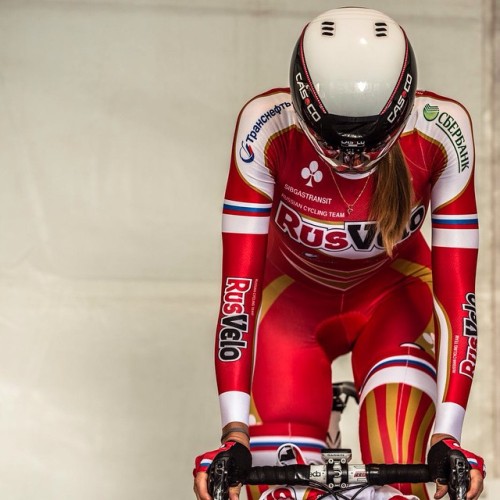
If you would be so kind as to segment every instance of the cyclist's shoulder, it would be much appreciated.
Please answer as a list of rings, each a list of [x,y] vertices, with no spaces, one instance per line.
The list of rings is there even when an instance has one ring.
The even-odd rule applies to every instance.
[[[240,121],[253,122],[258,126],[262,126],[268,122],[281,121],[293,121],[295,117],[290,95],[290,90],[287,88],[273,88],[257,95],[247,101],[243,106],[240,112]]]
[[[445,96],[431,91],[423,90],[419,90],[416,94],[415,101],[411,116],[407,128],[414,128],[422,130],[432,130],[435,124],[439,124],[445,127],[455,127],[459,126],[464,127],[469,127],[471,123],[470,115],[466,107],[459,101],[451,97]]]

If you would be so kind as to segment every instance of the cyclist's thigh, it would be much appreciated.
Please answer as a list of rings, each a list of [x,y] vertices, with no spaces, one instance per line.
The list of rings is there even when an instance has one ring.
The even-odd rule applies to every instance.
[[[426,444],[434,418],[434,400],[436,392],[436,380],[432,312],[432,297],[429,286],[421,280],[408,280],[405,284],[394,289],[374,309],[371,319],[358,339],[353,350],[352,363],[356,381],[361,393],[359,430],[360,434],[360,446],[364,462],[395,462],[408,463],[425,461]],[[423,486],[398,485],[403,492],[416,494],[421,498],[427,498]]]
[[[284,275],[276,275],[264,289],[262,309],[256,338],[251,417],[260,427],[264,424],[292,423],[304,425],[301,435],[325,439],[330,415],[332,398],[331,381],[331,360],[318,342],[316,333],[318,325],[338,309],[341,299],[335,296],[317,294],[309,288],[304,287]],[[337,346],[338,352],[347,351],[348,347],[339,334]],[[289,434],[297,434],[292,429]]]
[[[352,351],[353,372],[356,386],[361,389],[370,381],[372,385],[395,376],[398,382],[402,376],[408,376],[408,371],[398,371],[410,368],[425,375],[435,377],[435,366],[433,308],[432,295],[429,283],[423,280],[409,278],[384,293],[382,299],[375,303],[371,311],[370,318],[357,338]],[[385,378],[378,374],[383,371]]]

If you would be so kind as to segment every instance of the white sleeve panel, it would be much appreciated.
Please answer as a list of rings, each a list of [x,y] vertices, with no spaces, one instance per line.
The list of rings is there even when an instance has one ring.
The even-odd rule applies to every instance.
[[[241,422],[248,425],[249,421],[250,401],[250,395],[244,392],[238,391],[228,391],[219,395],[219,398],[222,428],[230,422]]]
[[[250,101],[244,108],[241,113],[235,138],[234,149],[234,155],[238,170],[243,179],[250,185],[272,199],[274,190],[274,177],[268,166],[266,156],[266,148],[270,139],[280,132],[295,124],[294,113],[289,94],[280,92],[258,97]]]
[[[446,229],[432,228],[432,246],[435,247],[460,248],[477,249],[479,244],[479,229]]]
[[[435,172],[438,176],[432,188],[431,207],[433,212],[456,199],[465,189],[473,174],[474,160],[474,144],[471,121],[467,111],[458,103],[449,99],[426,96],[419,101],[420,110],[416,124],[416,128],[433,142],[439,146],[445,154],[446,162],[441,172]]]
[[[235,215],[228,215],[224,214],[222,220],[222,232],[225,233],[248,234],[267,234],[269,229],[270,217],[239,216]]]
[[[460,443],[463,423],[465,416],[465,409],[461,406],[455,403],[449,402],[439,403],[436,409],[436,416],[433,433],[438,434],[451,434]]]

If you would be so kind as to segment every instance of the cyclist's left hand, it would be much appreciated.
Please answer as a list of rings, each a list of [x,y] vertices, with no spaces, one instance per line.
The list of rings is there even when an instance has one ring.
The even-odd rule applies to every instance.
[[[448,455],[453,450],[458,450],[465,456],[469,463],[471,468],[470,475],[470,486],[467,495],[467,500],[477,500],[480,496],[483,490],[483,481],[486,473],[484,460],[479,456],[460,447],[459,443],[454,439],[450,437],[441,440],[434,443],[429,452],[428,459],[432,479],[436,481],[436,490],[435,499],[440,499],[444,497],[448,491],[448,487],[446,483],[448,474],[449,464]]]

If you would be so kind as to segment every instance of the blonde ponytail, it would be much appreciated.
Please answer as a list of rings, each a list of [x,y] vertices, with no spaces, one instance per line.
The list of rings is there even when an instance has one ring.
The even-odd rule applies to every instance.
[[[413,191],[411,179],[402,151],[397,142],[389,153],[382,158],[378,165],[375,191],[371,209],[371,217],[377,220],[383,244],[389,256],[392,256],[393,247],[401,238],[410,217],[413,198]]]

